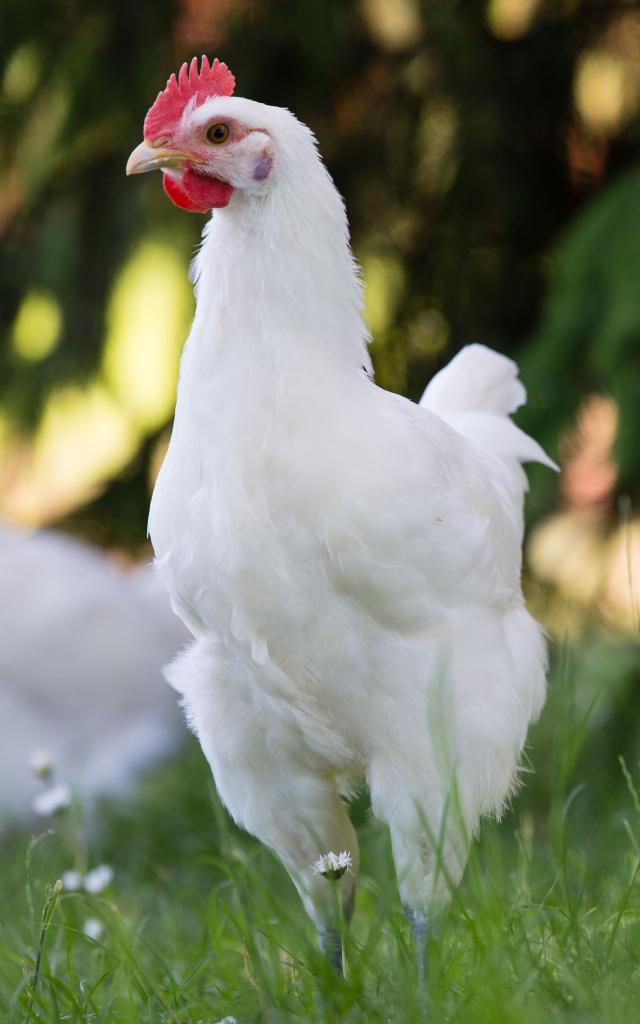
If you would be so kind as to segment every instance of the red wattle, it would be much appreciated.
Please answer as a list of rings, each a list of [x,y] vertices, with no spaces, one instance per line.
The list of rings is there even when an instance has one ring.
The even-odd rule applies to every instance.
[[[175,205],[184,210],[191,212],[204,213],[208,212],[206,208],[198,205],[190,198],[188,194],[182,187],[177,178],[167,173],[163,173],[162,177],[163,187],[166,194]]]
[[[221,208],[227,205],[233,193],[233,187],[228,183],[216,178],[196,173],[191,166],[187,165],[183,174],[179,179],[168,173],[163,173],[163,186],[166,193],[175,205],[190,212],[204,213],[216,208]]]

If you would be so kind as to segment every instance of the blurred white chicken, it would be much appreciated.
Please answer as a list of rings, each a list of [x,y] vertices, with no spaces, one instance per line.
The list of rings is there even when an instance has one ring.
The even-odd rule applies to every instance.
[[[400,891],[420,947],[429,920],[462,876],[468,845],[483,814],[499,814],[513,789],[528,724],[540,711],[545,693],[545,646],[540,629],[525,609],[520,582],[524,476],[520,461],[552,462],[508,417],[526,397],[513,362],[479,345],[466,348],[430,384],[419,407],[371,382],[359,276],[351,254],[344,205],[318,154],[312,133],[288,111],[232,96],[234,79],[224,64],[194,61],[160,93],[145,121],[144,142],[130,155],[128,174],[162,168],[166,192],[177,205],[190,210],[219,210],[207,225],[194,267],[198,308],[182,361],[173,437],[152,500],[150,530],[159,568],[177,610],[196,638],[169,673],[213,770],[219,793],[237,822],[278,852],[336,964],[341,952],[332,930],[332,884],[312,867],[322,853],[347,851],[353,864],[340,881],[346,912],[352,908],[358,857],[356,837],[341,797],[364,774],[376,815],[389,824]]]
[[[98,550],[51,530],[33,533],[2,525],[0,529],[0,821],[30,815],[33,800],[42,788],[30,768],[31,757],[39,751],[47,751],[55,768],[56,778],[86,796],[123,793],[140,770],[178,747],[183,731],[172,696],[162,678],[162,670],[186,637],[183,625],[173,613],[149,566],[123,571]]]

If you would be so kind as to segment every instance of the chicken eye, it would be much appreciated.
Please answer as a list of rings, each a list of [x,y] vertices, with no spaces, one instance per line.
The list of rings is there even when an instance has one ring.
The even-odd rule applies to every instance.
[[[207,140],[214,145],[218,145],[224,143],[228,138],[230,133],[228,125],[222,123],[218,123],[208,127],[206,134]]]

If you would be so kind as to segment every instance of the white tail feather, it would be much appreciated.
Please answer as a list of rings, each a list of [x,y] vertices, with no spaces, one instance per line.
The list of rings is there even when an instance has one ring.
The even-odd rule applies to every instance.
[[[503,459],[515,459],[519,462],[535,461],[557,470],[557,466],[537,443],[510,420],[509,415],[526,402],[526,391],[518,376],[518,367],[512,360],[480,344],[473,344],[462,349],[451,362],[430,381],[419,403],[442,418],[476,445]]]
[[[464,348],[430,381],[419,403],[440,415],[457,412],[479,412],[509,415],[526,402],[526,392],[518,377],[518,368],[513,361],[481,344],[472,344]]]

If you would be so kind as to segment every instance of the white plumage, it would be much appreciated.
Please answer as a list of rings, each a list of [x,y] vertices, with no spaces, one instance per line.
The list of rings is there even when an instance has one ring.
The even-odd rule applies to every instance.
[[[183,158],[208,125],[223,122],[243,127],[243,135],[199,160],[199,170],[234,185],[232,200],[208,222],[195,266],[197,313],[182,359],[173,437],[153,497],[149,527],[160,570],[176,609],[196,637],[168,674],[211,765],[221,797],[236,821],[278,852],[321,932],[328,927],[331,910],[330,883],[312,868],[319,855],[331,850],[350,852],[354,867],[340,881],[346,906],[351,904],[358,860],[357,840],[340,795],[365,776],[375,812],[390,828],[401,894],[415,926],[440,905],[463,872],[468,842],[483,814],[499,814],[512,790],[528,725],[541,709],[545,690],[545,643],[524,605],[520,581],[524,460],[550,461],[507,417],[526,397],[513,362],[477,344],[464,350],[430,383],[419,406],[376,387],[370,378],[359,274],[351,256],[344,205],[316,151],[312,134],[287,111],[238,98],[216,97],[185,108],[172,142]],[[265,179],[250,174],[255,156],[267,152],[273,167]]]
[[[177,748],[184,730],[162,678],[162,669],[186,638],[186,631],[171,609],[149,566],[126,570],[118,568],[103,553],[65,535],[48,530],[34,533],[3,525],[0,534],[0,819],[23,818],[31,813],[32,801],[42,788],[30,770],[30,760],[37,751],[47,751],[55,765],[56,778],[86,796],[123,794],[139,771]]]

